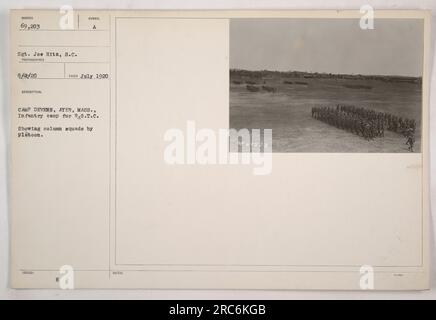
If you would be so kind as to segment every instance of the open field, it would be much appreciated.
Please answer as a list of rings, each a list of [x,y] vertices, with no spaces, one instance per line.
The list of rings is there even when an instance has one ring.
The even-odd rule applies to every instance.
[[[319,77],[271,72],[264,72],[260,77],[258,72],[252,72],[245,71],[242,73],[230,72],[230,128],[267,129],[272,129],[273,135],[273,152],[385,152],[390,153],[409,152],[406,143],[406,139],[403,135],[389,131],[385,131],[385,136],[368,141],[361,137],[329,125],[311,117],[311,108],[319,106],[352,105],[389,113],[405,118],[414,119],[417,124],[415,138],[414,152],[420,152],[421,146],[421,82],[408,79],[365,77],[352,77],[346,78],[334,76],[325,76]]]

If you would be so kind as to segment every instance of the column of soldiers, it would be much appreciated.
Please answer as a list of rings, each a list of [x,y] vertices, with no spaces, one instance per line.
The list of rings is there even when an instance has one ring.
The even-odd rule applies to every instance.
[[[335,107],[316,107],[312,108],[312,117],[328,124],[360,136],[369,141],[379,137],[384,137],[385,130],[391,131],[405,135],[409,151],[413,152],[413,148],[415,141],[415,137],[416,124],[415,120],[408,119],[396,116],[386,112],[381,112],[361,107],[357,107],[350,105],[338,105]]]

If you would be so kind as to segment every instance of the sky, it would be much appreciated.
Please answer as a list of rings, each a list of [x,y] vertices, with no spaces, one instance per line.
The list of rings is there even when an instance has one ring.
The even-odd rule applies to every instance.
[[[374,24],[374,30],[361,30],[358,19],[232,19],[230,23],[230,68],[253,70],[303,71],[351,74],[421,76],[423,65],[423,21],[414,19],[375,19]]]

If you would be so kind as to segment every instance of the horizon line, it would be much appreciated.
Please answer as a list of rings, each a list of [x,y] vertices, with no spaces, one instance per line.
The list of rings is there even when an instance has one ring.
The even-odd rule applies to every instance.
[[[343,75],[360,76],[367,76],[388,77],[396,77],[415,78],[419,79],[420,77],[422,80],[422,75],[418,76],[409,75],[405,75],[391,74],[393,75],[385,74],[373,74],[351,73],[341,73],[327,72],[311,71],[289,70],[280,70],[258,69],[253,69],[233,68],[229,68],[230,72],[232,70],[237,70],[253,72],[258,72],[267,71],[272,72],[291,73],[296,72],[300,73],[319,74]]]

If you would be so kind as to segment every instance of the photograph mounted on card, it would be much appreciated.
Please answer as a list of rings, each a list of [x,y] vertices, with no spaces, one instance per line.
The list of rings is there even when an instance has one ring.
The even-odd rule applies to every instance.
[[[426,11],[315,11],[141,11],[77,10],[66,8],[60,10],[12,10],[10,20],[11,37],[11,236],[11,283],[14,288],[63,288],[294,289],[379,290],[422,290],[429,287],[429,102],[430,13]]]

